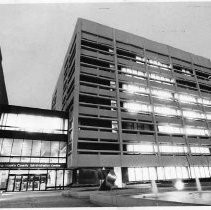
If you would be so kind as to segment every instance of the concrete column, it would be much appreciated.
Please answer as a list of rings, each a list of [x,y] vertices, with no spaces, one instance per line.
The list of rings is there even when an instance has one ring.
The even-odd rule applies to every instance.
[[[117,188],[122,188],[123,187],[122,178],[122,174],[121,167],[114,167],[114,172],[116,176],[115,186],[116,185],[119,187]]]

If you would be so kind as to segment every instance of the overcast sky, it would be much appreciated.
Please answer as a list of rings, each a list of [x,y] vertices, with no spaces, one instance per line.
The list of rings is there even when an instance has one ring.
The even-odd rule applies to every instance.
[[[80,17],[91,20],[116,28],[136,34],[143,37],[179,48],[189,52],[209,58],[211,58],[211,2],[181,3],[102,3],[98,4],[94,3],[72,4],[48,4],[6,5],[0,5],[0,42],[3,58],[3,67],[7,91],[10,104],[15,105],[43,108],[50,108],[51,98],[59,73],[61,69],[64,57],[74,29],[77,18]]]

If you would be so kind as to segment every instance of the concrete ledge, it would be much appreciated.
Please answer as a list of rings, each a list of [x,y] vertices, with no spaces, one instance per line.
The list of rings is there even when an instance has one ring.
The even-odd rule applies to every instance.
[[[105,206],[122,207],[129,207],[134,206],[132,207],[139,206],[201,206],[201,204],[183,203],[180,202],[166,201],[152,199],[138,198],[133,198],[128,196],[120,195],[116,195],[94,194],[90,194],[90,200],[91,202],[101,206]]]
[[[61,194],[62,196],[67,197],[83,198],[89,198],[89,195],[92,193],[93,194],[97,192],[97,193],[99,192],[98,189],[100,187],[95,188],[97,187],[93,187],[91,188],[74,188],[67,190],[63,191]]]

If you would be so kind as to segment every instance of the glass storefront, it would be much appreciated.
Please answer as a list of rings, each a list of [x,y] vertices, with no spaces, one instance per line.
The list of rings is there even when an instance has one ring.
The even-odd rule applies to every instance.
[[[71,170],[59,169],[60,170],[54,169],[44,169],[42,170],[36,169],[32,170],[0,170],[0,189],[11,192],[26,191],[41,191],[57,189],[65,189],[63,188],[71,183],[72,183],[72,172]]]
[[[67,134],[67,128],[68,120],[63,118],[46,116],[42,116],[30,114],[26,114],[20,113],[19,114],[13,113],[2,113],[0,119],[0,129],[7,130],[25,131],[30,132],[48,133],[61,134]]]
[[[58,141],[33,140],[25,139],[0,138],[0,162],[9,162],[36,163],[66,163],[66,142]]]

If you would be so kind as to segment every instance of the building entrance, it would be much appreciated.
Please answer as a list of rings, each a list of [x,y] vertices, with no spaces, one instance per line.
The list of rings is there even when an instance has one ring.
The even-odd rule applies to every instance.
[[[9,175],[7,187],[7,191],[13,192],[22,191],[33,191],[46,190],[47,180],[47,174],[11,174],[13,175]]]

